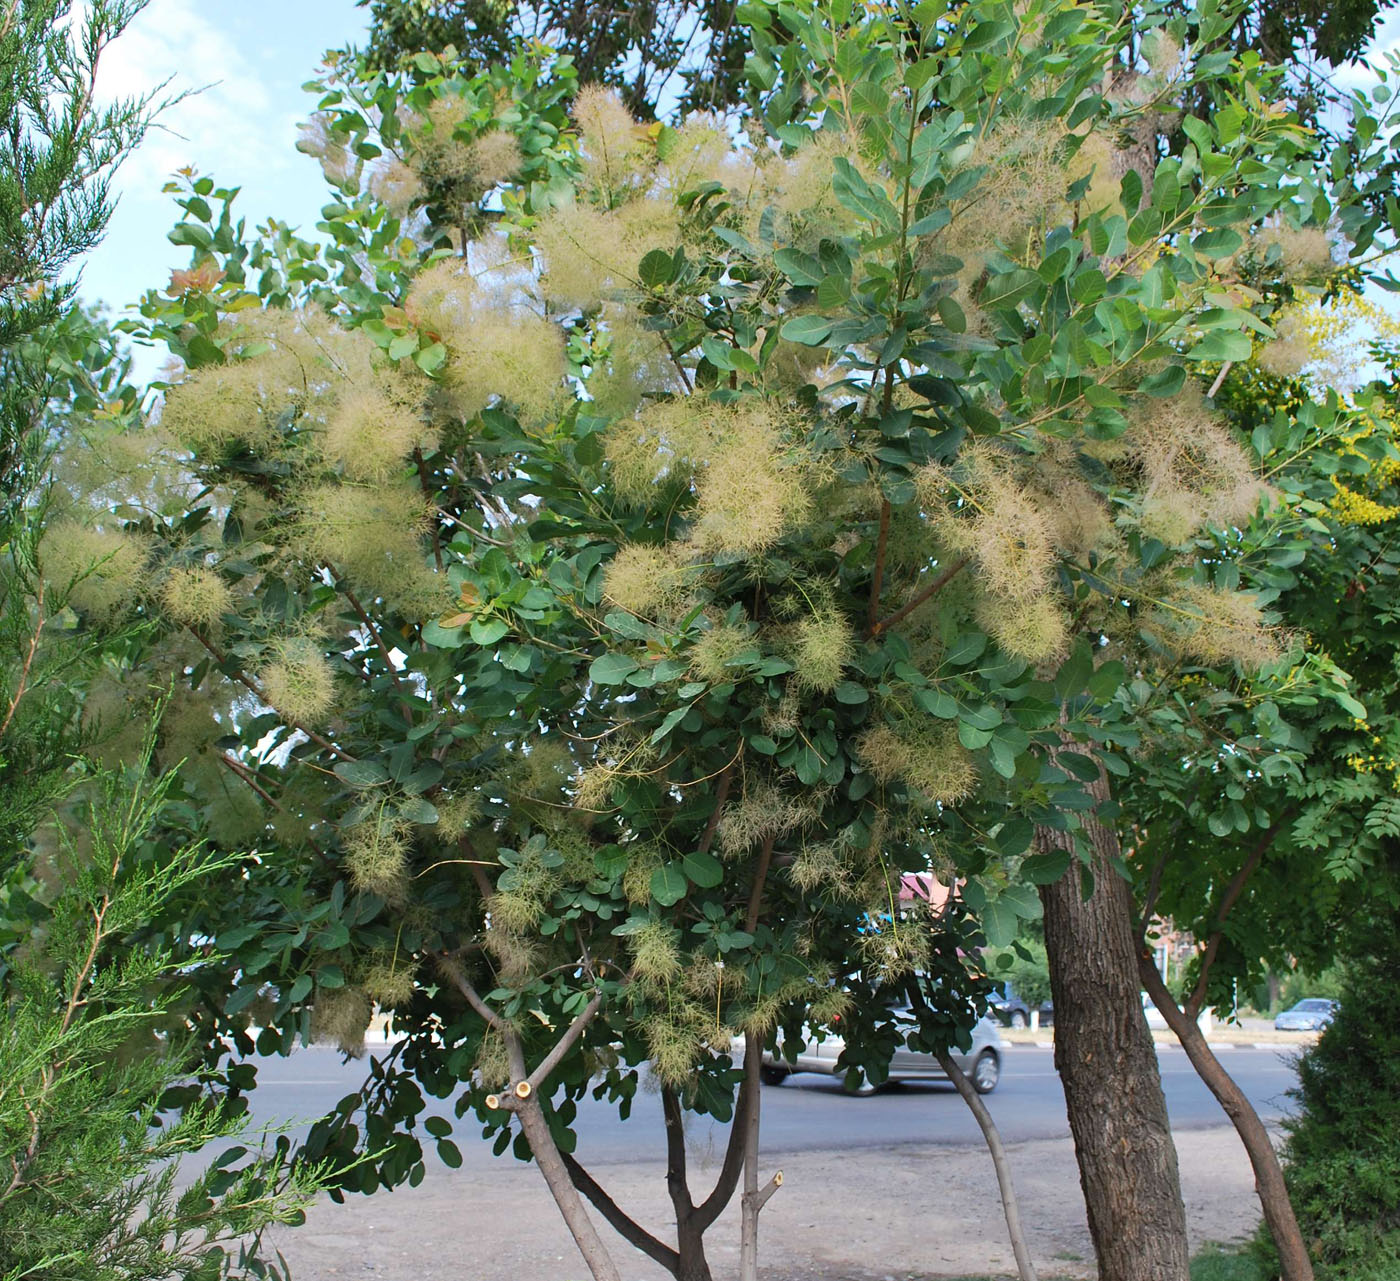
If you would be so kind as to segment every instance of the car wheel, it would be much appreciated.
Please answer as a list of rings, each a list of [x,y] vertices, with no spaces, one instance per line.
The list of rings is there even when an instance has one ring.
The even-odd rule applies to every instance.
[[[764,1064],[759,1069],[760,1078],[763,1084],[773,1086],[781,1085],[790,1074],[790,1069]]]
[[[1025,1028],[1028,1024],[1027,1016],[1024,1012],[1017,1010],[1011,1012],[1009,1016],[1009,1026],[1013,1028]]]
[[[992,1050],[984,1050],[975,1061],[971,1075],[972,1084],[978,1094],[987,1094],[994,1090],[999,1082],[999,1058]]]

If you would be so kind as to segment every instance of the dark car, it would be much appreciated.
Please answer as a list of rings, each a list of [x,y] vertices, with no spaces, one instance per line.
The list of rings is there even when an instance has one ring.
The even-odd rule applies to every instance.
[[[1336,1001],[1323,998],[1305,998],[1289,1009],[1280,1013],[1275,1020],[1275,1030],[1320,1030],[1326,1028],[1333,1020],[1338,1005]]]
[[[1014,1028],[1023,1028],[1029,1025],[1031,1009],[1010,984],[1002,984],[995,989],[989,1004],[989,1013],[1004,1025]],[[1039,1006],[1039,1021],[1041,1026],[1053,1025],[1053,1001],[1047,1000]]]

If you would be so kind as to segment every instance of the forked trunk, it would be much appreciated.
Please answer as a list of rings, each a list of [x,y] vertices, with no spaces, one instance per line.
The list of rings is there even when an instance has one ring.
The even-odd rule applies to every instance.
[[[1101,1281],[1188,1281],[1188,1248],[1176,1153],[1172,1140],[1154,1046],[1141,1005],[1130,888],[1112,866],[1120,851],[1113,831],[1086,814],[1085,827],[1093,848],[1092,891],[1087,897],[1070,835],[1050,828],[1037,829],[1040,850],[1071,850],[1071,866],[1057,882],[1041,887],[1045,937],[1055,1012],[1055,1064],[1062,1080]],[[1108,788],[1104,778],[1088,788],[1098,802],[1107,800]]]

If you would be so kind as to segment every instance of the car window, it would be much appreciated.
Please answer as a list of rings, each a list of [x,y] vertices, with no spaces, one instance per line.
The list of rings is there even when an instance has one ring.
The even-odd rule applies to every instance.
[[[1300,1002],[1297,1008],[1304,1011],[1323,1011],[1329,1008],[1329,1002],[1322,999],[1307,999]]]

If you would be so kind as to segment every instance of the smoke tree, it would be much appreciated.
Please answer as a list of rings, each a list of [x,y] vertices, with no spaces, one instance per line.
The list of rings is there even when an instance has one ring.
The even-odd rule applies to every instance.
[[[841,1013],[850,1071],[881,1081],[896,1039],[889,1006],[910,973],[942,974],[916,1040],[937,1051],[965,1036],[980,981],[956,957],[979,934],[1004,944],[1045,899],[1062,1068],[1103,1277],[1185,1276],[1184,1216],[1151,1044],[1137,1005],[1136,948],[1106,778],[1127,773],[1136,733],[1180,662],[1286,670],[1286,645],[1197,534],[1242,524],[1269,500],[1248,455],[1211,408],[1204,375],[1245,355],[1276,303],[1233,277],[1231,261],[1327,220],[1329,202],[1269,70],[1216,52],[1232,16],[1204,7],[1189,56],[1167,14],[1043,3],[853,15],[803,6],[747,9],[755,101],[742,131],[706,117],[642,128],[605,89],[572,94],[571,66],[530,56],[469,77],[426,55],[413,84],[340,66],[303,141],[335,188],[318,245],[275,223],[250,237],[210,178],[185,179],[175,239],[195,252],[135,327],[180,357],[158,424],[90,436],[87,460],[111,489],[143,485],[96,558],[73,529],[73,552],[118,614],[126,603],[160,623],[110,696],[128,699],[152,669],[181,677],[162,753],[184,761],[190,824],[264,852],[189,921],[236,962],[188,1012],[203,1035],[272,1054],[314,1034],[356,1051],[377,1001],[402,1040],[312,1139],[312,1152],[377,1154],[345,1176],[354,1191],[422,1178],[422,1095],[450,1096],[503,1149],[534,1155],[595,1277],[617,1272],[585,1204],[680,1277],[707,1277],[701,1236],[744,1175],[745,1272],[752,1274],[759,1186],[757,1052],[782,1025],[788,1046]],[[586,1089],[631,1105],[644,1059],[662,1084],[676,1247],[634,1223],[586,1173],[569,1126]],[[715,1190],[698,1199],[685,1178],[684,1111],[738,1117]],[[902,872],[934,869],[967,883],[938,932],[902,918],[894,902]],[[1148,164],[1143,142],[1188,90],[1218,104],[1178,154]],[[238,1092],[252,1077],[211,1050],[211,1074]],[[424,1125],[449,1165],[461,1159],[447,1126]]]

